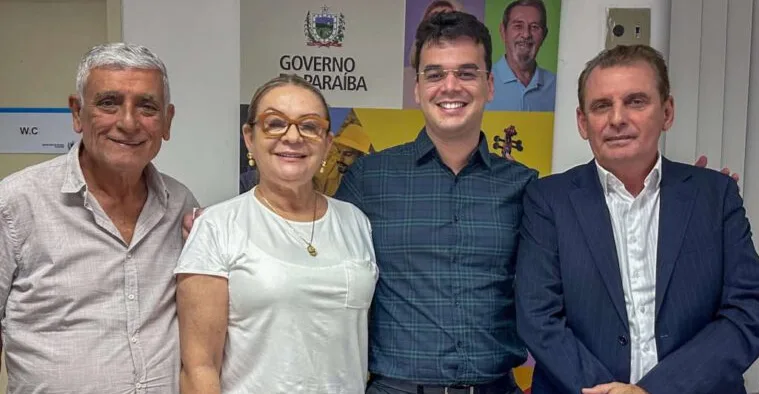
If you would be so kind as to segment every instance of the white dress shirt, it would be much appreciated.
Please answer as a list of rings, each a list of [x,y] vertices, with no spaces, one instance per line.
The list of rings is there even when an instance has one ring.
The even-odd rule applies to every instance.
[[[630,383],[635,384],[658,363],[658,358],[655,337],[655,312],[657,249],[659,221],[661,166],[661,154],[654,167],[645,179],[643,190],[635,197],[627,191],[623,183],[614,175],[596,163],[600,180],[611,219],[619,264],[627,314],[630,330],[631,364]]]

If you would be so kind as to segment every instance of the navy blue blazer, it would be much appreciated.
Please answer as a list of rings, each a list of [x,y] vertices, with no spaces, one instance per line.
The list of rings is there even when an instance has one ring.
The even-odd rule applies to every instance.
[[[656,310],[655,331],[659,363],[637,383],[651,394],[745,394],[743,373],[759,355],[759,258],[752,242],[750,228],[736,182],[719,172],[670,161],[663,158],[660,197],[660,212],[656,275]],[[561,174],[546,177],[531,183],[526,190],[515,281],[518,331],[536,360],[532,386],[532,394],[580,393],[581,389],[613,381],[630,383],[630,333],[612,225],[595,165],[592,161]]]

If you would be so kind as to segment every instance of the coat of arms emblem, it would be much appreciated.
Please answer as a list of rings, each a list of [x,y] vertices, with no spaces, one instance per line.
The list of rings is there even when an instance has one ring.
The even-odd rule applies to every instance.
[[[344,37],[345,21],[343,13],[336,14],[329,11],[329,7],[323,6],[320,12],[308,12],[305,19],[304,30],[308,46],[329,47],[341,47]]]

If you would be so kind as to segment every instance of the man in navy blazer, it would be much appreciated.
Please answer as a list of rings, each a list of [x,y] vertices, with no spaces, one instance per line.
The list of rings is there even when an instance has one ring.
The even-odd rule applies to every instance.
[[[667,160],[658,151],[659,135],[673,124],[674,111],[665,62],[659,53],[647,46],[620,46],[602,52],[589,62],[579,78],[577,121],[581,136],[589,142],[595,160],[563,173],[543,178],[527,186],[516,273],[517,328],[536,360],[531,393],[633,394],[729,394],[746,393],[742,374],[759,355],[759,262],[736,181],[719,172]]]

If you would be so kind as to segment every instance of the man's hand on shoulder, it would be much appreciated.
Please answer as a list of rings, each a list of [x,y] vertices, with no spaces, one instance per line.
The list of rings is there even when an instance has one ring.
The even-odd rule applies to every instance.
[[[701,155],[694,164],[695,166],[705,168],[707,164],[708,161],[706,155]],[[725,167],[720,172],[731,177],[737,182],[739,181],[739,174],[737,173],[731,173],[729,168]]]
[[[582,389],[582,394],[648,394],[646,391],[636,385],[620,383],[615,382],[597,385],[591,388],[586,388]]]
[[[193,208],[192,212],[189,212],[183,216],[182,225],[182,233],[183,241],[186,241],[188,237],[195,220],[198,216],[202,214],[204,208]]]

